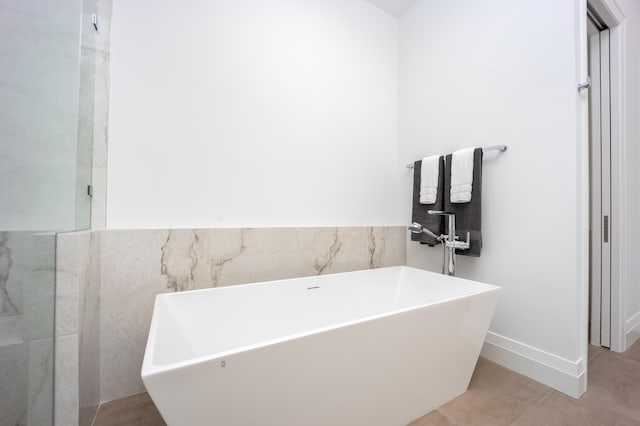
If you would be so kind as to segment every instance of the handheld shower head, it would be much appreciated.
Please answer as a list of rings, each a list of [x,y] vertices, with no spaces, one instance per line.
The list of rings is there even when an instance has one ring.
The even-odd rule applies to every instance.
[[[420,224],[416,222],[413,222],[409,227],[408,225],[408,230],[412,232],[412,233],[419,234],[423,233],[426,234],[440,242],[442,241],[442,238]]]
[[[420,234],[423,233],[423,226],[420,224],[416,222],[413,222],[409,227],[408,225],[408,230],[414,233]]]

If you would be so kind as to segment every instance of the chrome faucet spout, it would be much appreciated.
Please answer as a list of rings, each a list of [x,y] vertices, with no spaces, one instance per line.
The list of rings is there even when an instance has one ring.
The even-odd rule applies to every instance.
[[[455,216],[455,212],[442,211],[438,210],[428,210],[427,213],[431,215],[442,215],[451,216]]]

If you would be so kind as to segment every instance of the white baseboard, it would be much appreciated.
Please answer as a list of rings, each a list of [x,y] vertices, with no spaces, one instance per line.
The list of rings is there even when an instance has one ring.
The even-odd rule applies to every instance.
[[[488,359],[575,398],[579,398],[586,390],[586,363],[583,358],[576,362],[565,359],[536,348],[489,331],[480,355]]]
[[[626,346],[625,350],[635,343],[640,337],[640,312],[638,312],[629,319],[626,323]]]

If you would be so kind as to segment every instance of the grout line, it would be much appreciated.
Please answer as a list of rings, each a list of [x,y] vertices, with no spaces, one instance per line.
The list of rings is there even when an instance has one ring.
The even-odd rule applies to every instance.
[[[624,355],[631,349],[631,347],[624,352],[616,352],[611,350],[607,348],[603,348],[603,350],[598,353],[602,352],[607,351],[609,352],[616,357],[622,359],[624,359],[635,362],[640,363],[640,360],[637,360]],[[631,346],[634,346],[639,343],[633,343],[635,344]]]
[[[432,411],[436,411],[446,419],[451,425],[455,426],[459,426],[461,424],[456,421],[448,416],[444,412],[440,411],[440,407],[439,407],[435,410]]]
[[[552,395],[558,391],[551,389],[550,388],[549,392],[536,403],[527,410],[520,415],[509,424],[513,425],[526,415],[532,411],[536,408],[544,401]]]
[[[640,360],[638,360],[623,356],[623,353],[616,353],[616,355],[619,359],[624,360],[628,362],[631,362],[637,364],[640,368]]]
[[[100,410],[103,404],[101,403],[97,405],[99,406],[98,407],[95,413],[91,422],[90,426],[94,426]]]
[[[602,348],[601,350],[597,351],[597,353],[592,357],[588,359],[588,363],[590,363],[594,360],[604,352],[609,349]]]

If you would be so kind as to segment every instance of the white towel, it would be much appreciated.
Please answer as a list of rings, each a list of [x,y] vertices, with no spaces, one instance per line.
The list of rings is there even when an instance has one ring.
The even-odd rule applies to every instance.
[[[420,204],[434,204],[437,199],[439,175],[440,156],[430,156],[423,159],[421,163],[420,197]]]
[[[452,156],[451,173],[450,203],[466,203],[471,201],[473,180],[474,152],[475,148],[468,148],[453,152]]]

